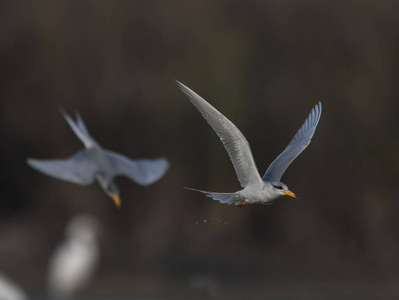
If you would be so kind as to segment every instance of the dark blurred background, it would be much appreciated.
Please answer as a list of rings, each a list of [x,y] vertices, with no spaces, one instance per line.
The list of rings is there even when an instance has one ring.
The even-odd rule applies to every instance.
[[[397,187],[399,164],[398,100],[399,62],[399,3],[391,0],[367,1],[274,0],[270,1],[122,1],[0,1],[0,162],[0,270],[9,275],[33,296],[45,295],[47,266],[50,255],[63,238],[66,222],[78,212],[90,213],[99,219],[103,227],[100,239],[102,259],[97,273],[82,295],[94,297],[208,297],[207,291],[193,287],[194,278],[205,278],[216,284],[226,298],[257,299],[394,299],[399,296],[399,207]],[[221,204],[192,191],[184,190],[184,186],[222,192],[232,192],[241,189],[225,149],[211,128],[175,85],[176,78],[205,98],[236,124],[249,141],[261,175],[289,142],[316,103],[322,101],[323,113],[312,143],[289,168],[282,179],[301,200],[284,197],[270,206],[255,205],[239,209]],[[116,180],[121,189],[122,209],[118,210],[97,184],[83,187],[48,177],[28,167],[25,158],[67,158],[83,146],[57,110],[60,106],[70,113],[80,111],[92,136],[105,148],[119,152],[132,158],[165,156],[171,161],[171,168],[164,178],[148,188],[143,188],[122,177]]]

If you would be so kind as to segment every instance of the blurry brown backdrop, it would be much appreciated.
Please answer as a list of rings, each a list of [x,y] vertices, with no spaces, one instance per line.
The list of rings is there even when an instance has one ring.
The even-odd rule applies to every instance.
[[[137,296],[206,297],[206,293],[190,286],[191,278],[202,276],[220,284],[225,296],[252,298],[293,297],[306,299],[331,297],[388,298],[399,294],[399,204],[398,200],[399,144],[398,118],[399,106],[399,4],[395,1],[319,1],[313,0],[227,1],[65,1],[0,1],[0,200],[0,270],[8,274],[34,296],[45,294],[45,276],[49,255],[64,237],[64,225],[77,212],[91,213],[102,221],[101,249],[102,260],[98,273],[83,294],[108,297]],[[317,101],[322,100],[323,114],[312,142],[281,178],[301,199],[282,198],[270,206],[255,205],[240,209],[220,204],[194,192],[183,190],[184,186],[223,192],[237,191],[240,187],[226,151],[211,128],[174,84],[176,78],[205,98],[236,124],[250,142],[257,165],[261,174],[290,141]],[[116,181],[121,188],[122,208],[119,212],[98,185],[82,187],[48,177],[28,168],[25,158],[60,158],[72,155],[83,146],[57,110],[61,106],[69,112],[80,111],[92,136],[104,147],[124,154],[132,158],[165,156],[171,161],[171,168],[164,178],[148,188],[140,187],[123,177]]]

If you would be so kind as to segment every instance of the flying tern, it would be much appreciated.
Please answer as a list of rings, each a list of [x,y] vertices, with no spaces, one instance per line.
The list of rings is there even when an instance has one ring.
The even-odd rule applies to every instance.
[[[248,142],[244,136],[234,124],[200,96],[183,84],[176,81],[179,87],[188,97],[190,101],[199,111],[220,138],[230,157],[239,181],[243,189],[233,193],[222,193],[206,191],[189,188],[188,189],[200,192],[213,199],[217,200],[221,203],[234,204],[241,207],[257,203],[268,205],[280,197],[286,195],[296,198],[295,194],[289,190],[286,184],[280,182],[281,177],[288,167],[294,160],[310,143],[320,119],[322,108],[321,102],[317,103],[299,130],[283,152],[271,163],[265,174],[261,178],[256,166]]]
[[[79,151],[69,158],[64,160],[60,159],[43,160],[35,159],[27,159],[27,163],[33,168],[49,176],[81,185],[87,185],[92,183],[96,180],[107,194],[112,198],[116,206],[119,208],[121,203],[119,195],[119,190],[114,181],[114,176],[123,175],[143,186],[147,186],[159,180],[165,174],[169,167],[169,163],[166,158],[148,159],[140,159],[132,160],[118,153],[103,149],[90,135],[79,113],[76,113],[76,122],[67,114],[62,110],[60,111],[74,132],[83,143],[86,148]]]

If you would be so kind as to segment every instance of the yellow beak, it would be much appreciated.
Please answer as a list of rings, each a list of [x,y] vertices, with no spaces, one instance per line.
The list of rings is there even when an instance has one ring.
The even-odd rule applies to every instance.
[[[111,198],[112,198],[115,204],[118,208],[120,208],[121,202],[121,201],[118,195],[114,194],[111,194]]]
[[[283,194],[290,196],[294,198],[297,198],[295,194],[292,192],[288,190],[286,191],[282,191]]]

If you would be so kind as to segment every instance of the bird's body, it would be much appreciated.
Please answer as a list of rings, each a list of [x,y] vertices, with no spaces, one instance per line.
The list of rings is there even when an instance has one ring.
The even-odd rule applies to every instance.
[[[73,294],[80,289],[87,285],[94,271],[98,261],[99,255],[96,245],[92,242],[86,242],[83,244],[78,240],[73,240],[63,243],[57,250],[57,257],[52,261],[51,268],[49,271],[49,293],[55,298],[66,298]]]
[[[87,215],[78,215],[71,220],[68,224],[67,231],[67,237],[56,249],[50,261],[48,275],[48,283],[49,293],[52,299],[64,299],[69,298],[75,294],[81,289],[88,284],[98,264],[100,255],[96,237],[98,230],[98,224],[96,220]]]
[[[120,175],[126,176],[137,183],[144,186],[150,185],[158,180],[165,174],[169,167],[169,163],[165,158],[151,159],[142,159],[132,160],[122,155],[102,148],[90,135],[84,123],[79,114],[76,114],[76,122],[68,115],[62,111],[64,117],[72,129],[85,146],[85,149],[79,151],[71,157],[65,160],[56,159],[52,160],[27,159],[27,163],[33,168],[49,176],[86,186],[96,180],[107,194],[112,198],[117,206],[120,207],[119,191],[114,182],[114,177]]]
[[[206,194],[207,196],[219,201],[221,203],[234,204],[242,206],[259,203],[266,205],[270,204],[282,196],[275,192],[275,189],[270,182],[263,181],[255,184],[251,184],[240,190],[233,193],[219,193],[206,191],[190,188],[185,188],[187,189],[197,191]],[[290,192],[286,188],[285,192]],[[289,193],[285,194],[288,195],[292,195]]]
[[[3,273],[0,273],[0,299],[3,300],[26,300],[29,298],[28,297],[24,290],[23,290]]]
[[[247,187],[235,193],[239,194],[241,198],[243,198],[247,199],[247,203],[251,204],[256,203],[261,203],[265,204],[270,203],[277,199],[278,197],[273,192],[271,184],[270,184],[266,182],[260,182],[262,183],[247,186]]]
[[[293,139],[283,152],[277,157],[269,167],[263,177],[260,176],[255,164],[249,144],[243,135],[233,123],[224,116],[205,100],[189,88],[177,81],[177,83],[180,89],[187,95],[191,102],[200,112],[217,134],[226,148],[235,169],[238,178],[243,189],[233,193],[219,193],[199,190],[189,188],[189,189],[201,192],[207,196],[222,203],[233,204],[240,206],[240,207],[255,203],[270,204],[281,196],[286,195],[296,198],[295,194],[288,190],[288,188],[284,183],[280,182],[282,175],[295,158],[308,146],[315,131],[321,115],[321,103],[319,102],[311,112],[306,120]]]

